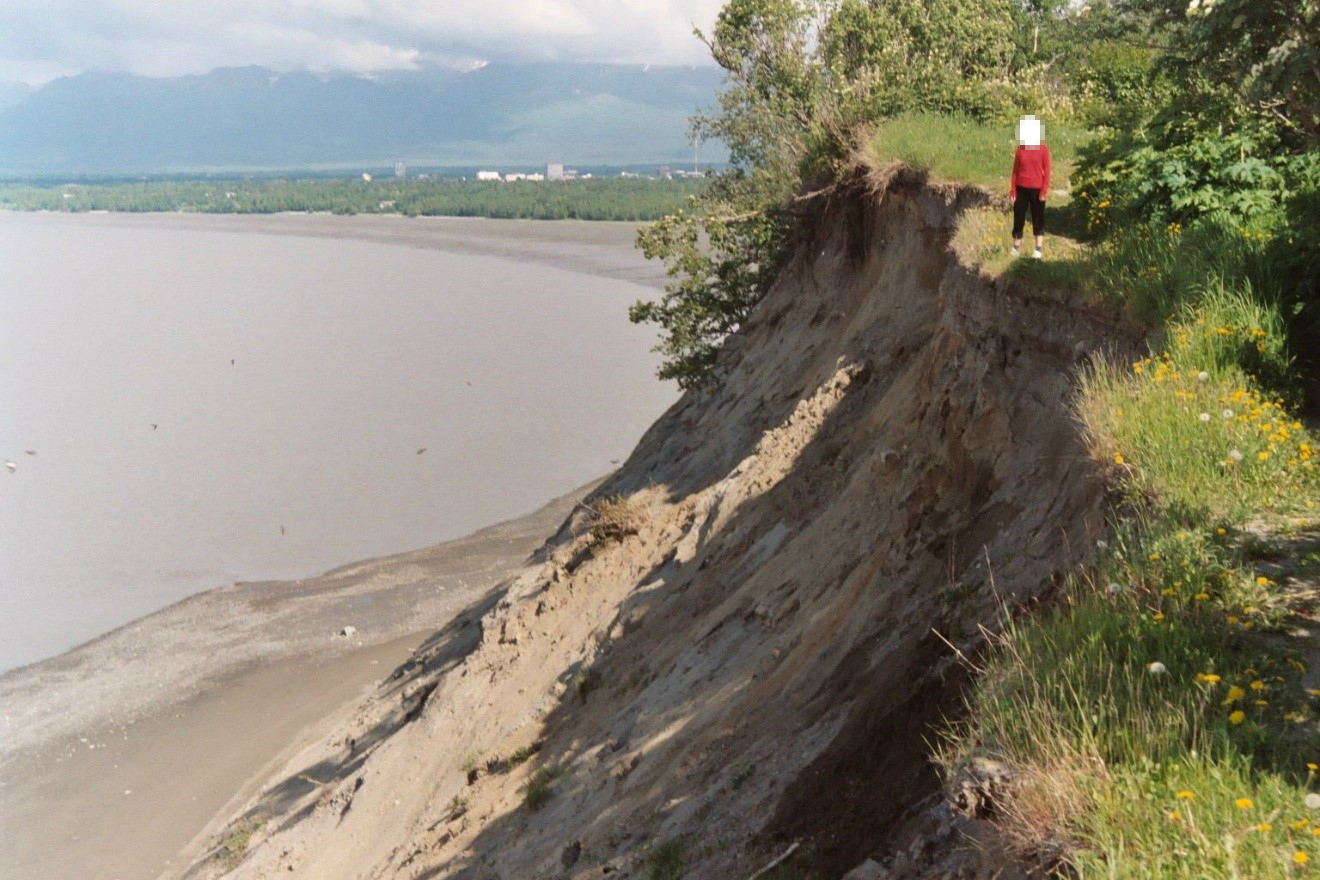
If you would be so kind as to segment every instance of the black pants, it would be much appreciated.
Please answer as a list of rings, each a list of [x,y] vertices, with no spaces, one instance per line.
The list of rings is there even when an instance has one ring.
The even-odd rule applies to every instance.
[[[1022,237],[1026,215],[1029,207],[1032,220],[1033,235],[1040,236],[1045,233],[1045,203],[1041,200],[1041,188],[1032,188],[1018,187],[1014,207],[1014,222],[1011,236],[1016,240]]]

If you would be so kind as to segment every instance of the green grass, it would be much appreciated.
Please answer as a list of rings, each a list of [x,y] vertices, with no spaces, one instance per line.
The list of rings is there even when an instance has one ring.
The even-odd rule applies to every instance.
[[[1185,309],[1186,318],[1169,324],[1164,352],[1123,365],[1101,360],[1084,382],[1079,410],[1095,454],[1124,472],[1124,488],[1135,497],[1157,497],[1166,504],[1235,522],[1256,513],[1302,511],[1320,494],[1320,458],[1316,439],[1286,408],[1283,399],[1268,393],[1239,366],[1245,362],[1275,376],[1286,377],[1289,365],[1283,346],[1283,324],[1275,310],[1214,286],[1198,304]]]
[[[928,171],[936,179],[964,181],[981,185],[1006,195],[1017,141],[1016,123],[1012,121],[994,125],[963,118],[931,114],[904,114],[881,123],[863,146],[863,158],[875,168],[897,159]],[[1065,188],[1079,149],[1091,137],[1087,131],[1043,120],[1043,141],[1050,147],[1053,166],[1053,188]]]
[[[1259,633],[1274,624],[1277,586],[1240,566],[1229,529],[1195,530],[1169,516],[1152,522],[1123,524],[1104,551],[1093,578],[1073,583],[1065,604],[1036,618],[1011,623],[995,647],[971,704],[969,722],[951,728],[937,758],[951,772],[977,755],[989,755],[1015,769],[1017,788],[996,821],[1023,855],[1061,851],[1081,877],[1286,877],[1296,851],[1320,859],[1320,837],[1289,827],[1296,822],[1320,823],[1320,813],[1303,806],[1320,750],[1314,730],[1316,699],[1302,690],[1296,662]],[[1270,822],[1271,832],[1250,831],[1261,822]],[[1235,805],[1238,798],[1250,798],[1250,808]]]
[[[1021,278],[1044,286],[1079,290],[1087,288],[1092,272],[1092,251],[1066,235],[1047,233],[1044,251],[1045,259],[1036,260],[1029,257],[1033,242],[1028,228],[1022,255],[1014,257],[1011,251],[1012,217],[1007,212],[990,208],[975,208],[967,211],[961,218],[953,240],[953,247],[965,264],[978,266],[995,276],[1004,275]],[[1058,211],[1051,208],[1047,214],[1047,223],[1051,223]]]
[[[1216,225],[1115,228],[1063,198],[1052,200],[1044,261],[1012,259],[1009,218],[1001,208],[966,212],[952,242],[961,259],[990,273],[1081,291],[1093,300],[1117,303],[1153,327],[1154,353],[1131,362],[1099,359],[1085,376],[1075,405],[1092,453],[1119,488],[1123,506],[1110,536],[1087,567],[1074,573],[1059,604],[1010,622],[991,646],[964,722],[947,727],[935,755],[949,774],[988,756],[1011,769],[1015,786],[991,819],[1019,856],[1061,860],[1078,877],[1252,880],[1292,877],[1320,868],[1320,809],[1305,806],[1306,795],[1320,786],[1320,693],[1303,689],[1301,662],[1285,633],[1297,599],[1285,590],[1287,577],[1306,568],[1260,570],[1269,541],[1252,540],[1243,525],[1290,518],[1294,527],[1316,528],[1320,512],[1320,466],[1316,438],[1293,413],[1300,385],[1291,359],[1275,276],[1268,261],[1271,230]],[[912,115],[882,124],[860,152],[863,166],[878,170],[899,158],[934,176],[1006,190],[1014,139],[1012,126],[994,127],[959,119]],[[1087,135],[1045,122],[1061,188]]]
[[[1043,286],[1082,289],[1092,274],[1092,251],[1080,243],[1088,236],[1085,218],[1080,217],[1066,192],[1079,147],[1089,138],[1088,132],[1045,121],[1046,143],[1050,146],[1054,165],[1052,189],[1065,191],[1047,200],[1046,259],[1037,261],[1026,255],[1015,258],[1011,252],[1011,215],[1000,208],[971,209],[961,218],[953,246],[967,264],[977,265],[992,274],[1019,277]],[[863,144],[858,158],[864,167],[882,169],[897,159],[927,171],[936,179],[974,183],[1006,196],[1017,141],[1015,123],[993,125],[962,118],[929,114],[906,114],[883,122]]]

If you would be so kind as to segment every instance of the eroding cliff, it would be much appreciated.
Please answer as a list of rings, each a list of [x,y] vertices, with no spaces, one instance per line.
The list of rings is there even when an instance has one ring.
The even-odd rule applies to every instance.
[[[496,878],[651,876],[653,868],[680,864],[691,878],[746,877],[795,841],[801,844],[789,864],[835,878],[865,858],[918,849],[949,821],[928,755],[933,725],[957,714],[968,673],[952,646],[972,657],[1007,609],[1046,598],[1064,573],[1085,559],[1104,526],[1104,487],[1069,410],[1076,377],[1095,351],[1136,341],[1114,315],[1058,294],[990,280],[958,262],[948,246],[959,213],[986,198],[979,190],[937,187],[904,172],[876,193],[858,190],[821,199],[794,261],[720,357],[726,380],[715,393],[689,393],[651,428],[628,461],[545,544],[506,588],[445,627],[329,740],[308,744],[188,872],[189,876],[348,878]],[[612,529],[591,526],[615,498]]]

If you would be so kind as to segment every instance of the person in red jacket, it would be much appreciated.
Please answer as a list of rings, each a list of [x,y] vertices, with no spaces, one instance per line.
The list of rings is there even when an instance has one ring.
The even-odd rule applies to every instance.
[[[1041,142],[1040,121],[1033,116],[1025,116],[1019,121],[1019,145],[1015,156],[1010,185],[1010,197],[1013,202],[1014,222],[1012,232],[1014,256],[1019,256],[1026,215],[1030,211],[1035,242],[1034,258],[1041,259],[1045,229],[1045,203],[1049,192],[1051,169],[1051,158],[1049,148]]]

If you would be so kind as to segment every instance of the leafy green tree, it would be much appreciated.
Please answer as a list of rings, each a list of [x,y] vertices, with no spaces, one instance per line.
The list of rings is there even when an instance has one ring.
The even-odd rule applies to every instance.
[[[693,136],[724,141],[734,166],[684,208],[639,234],[639,245],[648,257],[664,260],[672,280],[660,301],[636,303],[630,311],[631,320],[657,322],[662,328],[662,375],[689,389],[715,382],[715,352],[726,334],[741,325],[786,261],[796,221],[785,207],[798,191],[838,180],[865,127],[909,109],[957,112],[983,118],[1004,115],[1025,100],[1031,84],[1018,83],[1014,66],[1017,0],[728,0],[709,35],[697,32],[727,76],[716,110],[693,119]]]
[[[1310,171],[1320,139],[1320,30],[1320,0],[1125,0],[1127,8],[1144,7],[1164,42],[1151,75],[1167,77],[1169,86],[1157,108],[1129,119],[1097,140],[1083,155],[1073,182],[1094,223],[1131,223],[1135,218],[1186,223],[1211,215],[1239,223],[1261,223],[1272,214],[1276,217]]]

